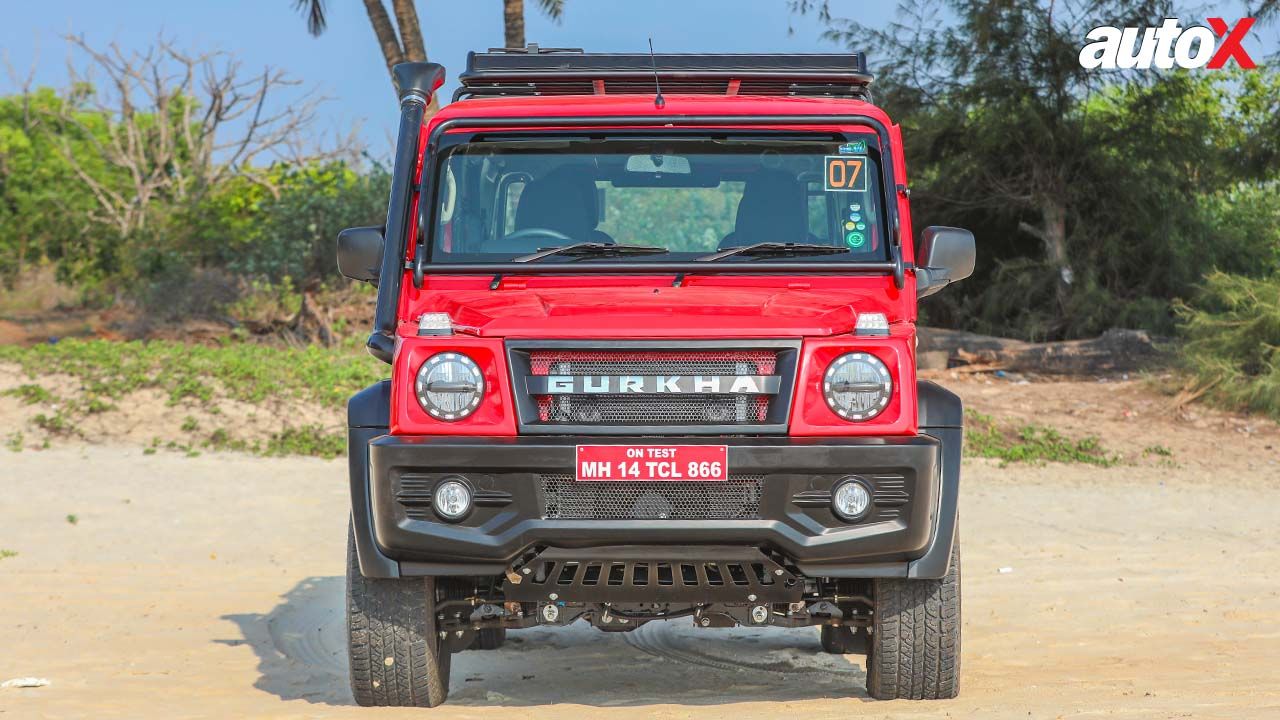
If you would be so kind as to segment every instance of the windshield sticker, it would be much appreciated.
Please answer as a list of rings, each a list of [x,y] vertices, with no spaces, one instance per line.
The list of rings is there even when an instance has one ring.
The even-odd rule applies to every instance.
[[[854,231],[852,232],[848,232],[845,236],[845,241],[847,246],[854,249],[861,248],[865,243],[865,235],[861,232]]]
[[[824,192],[866,192],[866,174],[864,170],[868,159],[864,156],[837,156],[824,156]]]
[[[855,213],[861,210],[861,205],[856,203],[848,205],[852,213]]]
[[[852,142],[843,144],[839,146],[838,151],[841,154],[866,154],[866,142],[863,140],[858,140]]]

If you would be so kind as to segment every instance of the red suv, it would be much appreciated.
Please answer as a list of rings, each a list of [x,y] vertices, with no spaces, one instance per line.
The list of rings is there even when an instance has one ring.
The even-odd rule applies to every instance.
[[[649,622],[685,618],[696,627],[819,626],[825,651],[867,654],[867,690],[874,698],[950,698],[957,693],[960,641],[960,576],[956,516],[962,437],[962,405],[956,396],[915,376],[916,300],[972,273],[975,254],[973,234],[956,228],[927,227],[913,248],[901,130],[871,101],[863,55],[698,55],[598,54],[531,48],[471,54],[454,102],[427,120],[423,110],[445,75],[440,65],[398,65],[401,116],[386,226],[344,230],[337,245],[341,272],[379,286],[370,353],[391,365],[390,378],[355,395],[348,404],[352,516],[348,566],[350,667],[355,700],[364,705],[438,705],[447,696],[451,652],[499,647],[507,630],[585,621],[604,631],[627,632]]]

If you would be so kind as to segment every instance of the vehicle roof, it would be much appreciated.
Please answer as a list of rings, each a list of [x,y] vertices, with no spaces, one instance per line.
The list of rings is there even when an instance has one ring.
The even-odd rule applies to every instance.
[[[864,115],[887,125],[891,123],[887,115],[876,105],[858,99],[826,97],[664,94],[665,107],[656,108],[653,94],[604,94],[594,95],[505,96],[464,99],[447,105],[431,118],[429,127],[451,118],[554,117],[600,116],[603,120],[613,116],[653,116],[657,123],[665,117],[737,115],[820,116]],[[846,124],[833,118],[832,124]]]

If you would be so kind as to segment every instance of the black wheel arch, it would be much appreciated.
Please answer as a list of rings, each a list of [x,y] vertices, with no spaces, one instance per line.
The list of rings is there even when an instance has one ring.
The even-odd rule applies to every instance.
[[[940,486],[935,535],[924,555],[909,564],[907,578],[938,578],[945,576],[949,568],[956,535],[963,436],[963,403],[958,395],[931,381],[917,381],[917,394],[919,406],[918,424],[920,433],[934,437],[941,442]]]
[[[399,564],[382,553],[377,546],[373,529],[369,476],[369,442],[389,432],[391,381],[383,380],[368,387],[352,396],[347,404],[348,426],[348,455],[353,529],[360,571],[365,577],[396,578],[401,576]]]

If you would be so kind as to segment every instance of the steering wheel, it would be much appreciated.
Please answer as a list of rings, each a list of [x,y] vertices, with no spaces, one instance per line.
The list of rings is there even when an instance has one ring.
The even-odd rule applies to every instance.
[[[539,237],[548,238],[563,242],[570,243],[574,241],[571,237],[559,231],[553,229],[540,227],[530,227],[519,230],[507,235],[503,238],[503,242],[526,240],[532,238]]]

